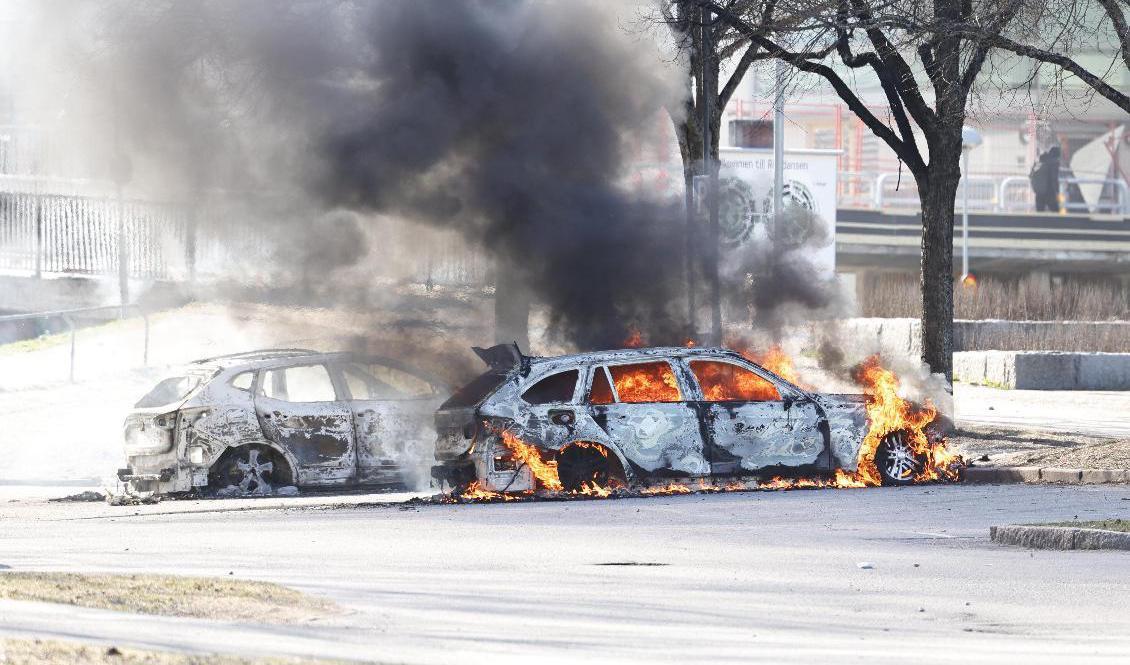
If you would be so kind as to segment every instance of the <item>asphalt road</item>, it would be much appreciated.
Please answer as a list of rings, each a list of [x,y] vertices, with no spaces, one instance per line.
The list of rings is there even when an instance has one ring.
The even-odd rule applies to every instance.
[[[347,505],[404,499],[395,495],[167,503],[129,508],[95,504],[48,504],[36,499],[0,502],[0,568],[45,570],[176,573],[270,580],[333,598],[350,611],[346,615],[299,627],[284,628],[135,615],[26,602],[0,601],[0,635],[30,635],[205,652],[301,655],[418,663],[601,661],[632,662],[814,662],[1037,662],[1122,661],[1130,654],[1130,552],[1031,552],[993,545],[986,538],[991,524],[1097,517],[1130,517],[1130,487],[1013,485],[765,492],[616,500],[456,506]]]

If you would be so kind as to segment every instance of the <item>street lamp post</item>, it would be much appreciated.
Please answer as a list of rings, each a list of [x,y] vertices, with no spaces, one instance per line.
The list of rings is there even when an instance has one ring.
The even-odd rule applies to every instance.
[[[963,209],[962,244],[962,270],[961,281],[963,285],[969,276],[969,249],[968,245],[969,217],[969,199],[968,195],[969,171],[968,160],[970,151],[982,143],[982,137],[976,129],[968,126],[963,126],[962,131],[962,187]]]

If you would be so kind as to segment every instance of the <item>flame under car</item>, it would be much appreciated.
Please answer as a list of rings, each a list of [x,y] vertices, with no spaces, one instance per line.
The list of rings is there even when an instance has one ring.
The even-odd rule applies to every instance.
[[[432,477],[455,488],[497,493],[532,492],[540,489],[582,492],[674,479],[832,475],[856,472],[870,426],[865,395],[833,395],[808,392],[737,353],[726,349],[680,348],[630,349],[547,358],[524,357],[515,346],[476,349],[490,369],[454,394],[436,413],[437,439]],[[907,485],[918,478],[930,460],[911,444],[916,433],[896,430],[883,433],[872,458],[883,485]]]
[[[160,382],[134,406],[123,427],[128,466],[117,473],[128,491],[141,494],[214,493],[224,495],[258,495],[275,493],[280,487],[319,487],[412,483],[433,437],[432,413],[448,392],[441,381],[393,359],[345,353],[322,353],[300,349],[277,349],[244,353],[193,362],[181,372]]]

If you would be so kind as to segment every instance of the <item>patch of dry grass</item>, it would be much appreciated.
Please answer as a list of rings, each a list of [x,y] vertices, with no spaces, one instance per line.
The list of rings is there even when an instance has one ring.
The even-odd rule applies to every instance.
[[[213,654],[206,655],[136,649],[125,647],[104,646],[49,640],[12,639],[0,641],[0,662],[4,665],[55,665],[59,663],[72,663],[78,665],[283,665],[306,664],[315,665],[344,662],[338,661],[280,658],[252,658]]]
[[[137,613],[248,622],[294,624],[331,616],[340,611],[334,603],[273,583],[222,578],[207,578],[165,575],[125,575],[40,572],[0,572],[0,598],[49,602]]]
[[[1112,531],[1126,532],[1130,532],[1130,520],[1120,519],[1108,519],[1104,520],[1078,521],[1048,523],[1043,526],[1056,526],[1082,528],[1097,529]]]
[[[1130,296],[1117,280],[1070,280],[1060,284],[1047,284],[1033,279],[1003,280],[986,277],[974,288],[954,287],[955,319],[993,319],[1047,321],[1095,321],[1124,320],[1130,318]],[[891,318],[905,317],[918,318],[921,314],[921,298],[918,279],[914,275],[891,273],[871,275],[859,290],[861,316]]]

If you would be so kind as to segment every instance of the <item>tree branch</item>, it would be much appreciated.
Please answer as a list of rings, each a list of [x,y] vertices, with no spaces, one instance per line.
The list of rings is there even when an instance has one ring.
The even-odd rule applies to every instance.
[[[1130,97],[1109,85],[1098,76],[1092,73],[1067,56],[1016,42],[1001,35],[985,35],[978,29],[965,28],[961,31],[984,40],[988,46],[1003,49],[1025,57],[1057,66],[1075,75],[1100,94],[1130,114]]]
[[[1105,10],[1114,25],[1119,42],[1121,55],[1124,62],[1128,69],[1130,69],[1130,28],[1121,7],[1119,5],[1117,0],[1098,0]]]
[[[818,75],[826,80],[854,114],[862,120],[876,136],[888,144],[900,159],[904,161],[916,176],[923,176],[927,167],[916,145],[906,143],[889,127],[875,116],[837,73],[829,66],[818,62],[836,49],[835,45],[817,51],[807,52],[796,52],[790,51],[764,37],[761,30],[756,29],[743,19],[735,15],[711,0],[699,0],[703,6],[709,6],[719,18],[724,20],[766,50],[768,56],[784,60],[799,70]]]

